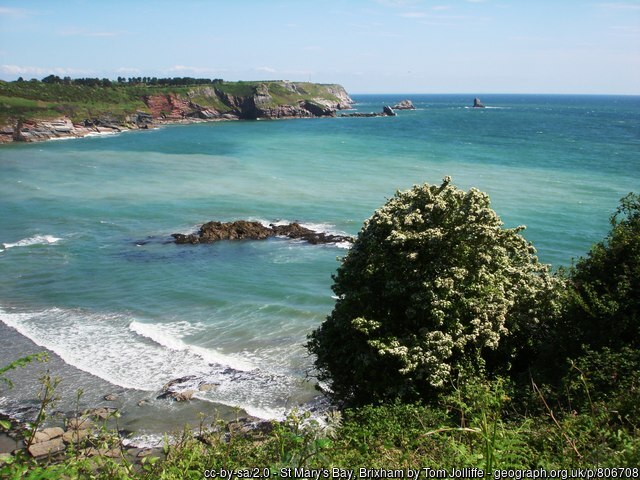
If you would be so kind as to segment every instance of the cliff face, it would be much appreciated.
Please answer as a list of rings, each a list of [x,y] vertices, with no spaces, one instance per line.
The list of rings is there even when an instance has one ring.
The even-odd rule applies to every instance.
[[[222,83],[215,86],[197,86],[179,91],[156,93],[150,88],[148,93],[138,96],[141,109],[117,116],[108,111],[76,123],[64,116],[50,119],[24,118],[10,120],[0,127],[0,144],[15,141],[40,141],[53,138],[78,137],[93,133],[117,132],[124,129],[147,128],[156,124],[213,120],[303,118],[336,116],[336,110],[348,108],[353,102],[342,86],[280,81],[276,82],[246,82]]]
[[[192,118],[211,119],[222,118],[255,119],[296,118],[336,116],[336,110],[347,108],[353,103],[344,88],[338,85],[323,85],[287,82],[264,82],[251,87],[250,93],[237,94],[222,87],[202,87],[194,89],[187,94],[187,99],[174,94],[145,96],[143,99],[155,119],[177,119]]]

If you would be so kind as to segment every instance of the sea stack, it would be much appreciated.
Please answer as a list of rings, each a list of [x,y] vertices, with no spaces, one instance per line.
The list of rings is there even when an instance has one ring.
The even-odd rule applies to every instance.
[[[478,97],[477,97],[475,98],[474,99],[473,108],[485,108],[485,107],[482,103]]]

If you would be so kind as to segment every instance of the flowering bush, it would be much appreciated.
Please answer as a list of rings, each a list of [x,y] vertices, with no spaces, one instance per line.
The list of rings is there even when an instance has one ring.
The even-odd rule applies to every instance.
[[[398,193],[368,219],[334,277],[333,289],[338,298],[333,311],[319,328],[311,333],[307,347],[315,355],[319,378],[327,382],[336,399],[353,405],[400,398],[406,400],[431,398],[452,385],[452,380],[469,370],[501,373],[524,366],[545,334],[545,318],[556,314],[559,308],[560,280],[550,275],[548,267],[539,263],[534,249],[519,233],[524,227],[504,229],[500,219],[492,209],[487,195],[475,189],[465,192],[451,185],[448,176],[440,186],[426,184]]]

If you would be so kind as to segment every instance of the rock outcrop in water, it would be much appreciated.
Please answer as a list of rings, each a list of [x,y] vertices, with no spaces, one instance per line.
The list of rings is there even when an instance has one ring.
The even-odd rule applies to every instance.
[[[413,101],[406,99],[408,100],[403,100],[399,102],[392,107],[395,110],[411,110],[415,109],[415,107],[412,102]]]
[[[303,240],[313,244],[322,244],[348,242],[353,242],[353,238],[348,236],[330,234],[309,229],[295,222],[285,225],[271,224],[267,226],[255,221],[238,220],[231,222],[223,222],[213,221],[203,224],[197,233],[189,234],[174,233],[172,236],[177,244],[188,244],[211,243],[222,240],[262,240],[277,236]]]
[[[474,98],[473,108],[485,108],[485,107],[482,103],[478,97]]]
[[[384,106],[382,112],[371,112],[367,113],[363,112],[345,113],[340,115],[342,117],[359,117],[357,118],[366,117],[376,117],[393,116],[397,115],[392,108],[388,106]]]

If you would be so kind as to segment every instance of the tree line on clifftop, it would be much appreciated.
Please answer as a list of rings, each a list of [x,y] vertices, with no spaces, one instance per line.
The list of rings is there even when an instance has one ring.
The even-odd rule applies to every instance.
[[[224,83],[224,79],[219,79],[184,77],[166,77],[162,78],[145,76],[141,77],[124,77],[118,76],[115,81],[107,78],[77,78],[73,79],[68,76],[62,77],[52,74],[39,80],[34,78],[29,82],[39,82],[51,84],[76,85],[94,87],[106,87],[131,85],[170,86],[184,86],[201,85],[220,84]],[[25,82],[23,78],[19,77],[16,82]]]

